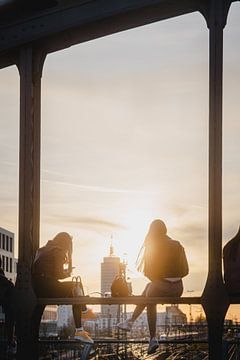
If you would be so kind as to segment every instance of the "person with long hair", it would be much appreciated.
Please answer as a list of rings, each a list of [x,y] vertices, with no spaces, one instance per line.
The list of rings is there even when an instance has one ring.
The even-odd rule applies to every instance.
[[[230,295],[240,295],[240,226],[237,233],[225,246],[224,245],[223,252],[224,277],[225,285],[227,290]]]
[[[72,238],[67,232],[60,232],[53,239],[48,241],[46,245],[37,250],[32,269],[32,278],[33,288],[37,297],[58,298],[67,297],[65,298],[78,296],[77,292],[79,291],[73,281],[59,281],[60,279],[64,279],[70,276],[72,271]],[[82,311],[87,311],[86,305],[79,305],[77,304],[72,306],[73,315],[76,329],[75,335],[75,339],[92,345],[93,341],[86,331],[85,332],[82,326]]]
[[[182,277],[188,275],[188,265],[184,249],[179,242],[170,238],[167,234],[167,228],[165,224],[162,220],[156,219],[151,224],[143,245],[139,253],[137,261],[137,269],[141,272],[151,281],[145,288],[141,296],[150,297],[180,297],[183,292],[183,288]],[[156,325],[157,305],[147,305],[147,316],[150,336],[150,340],[148,350],[148,354],[152,354],[156,351],[159,345],[156,336]],[[117,325],[122,330],[131,331],[134,322],[144,310],[146,306],[144,303],[136,306],[131,318]]]

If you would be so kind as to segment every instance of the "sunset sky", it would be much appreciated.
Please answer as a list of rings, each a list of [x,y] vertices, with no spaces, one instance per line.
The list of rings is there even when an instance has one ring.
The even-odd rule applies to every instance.
[[[48,56],[44,67],[42,93],[41,212],[41,245],[60,231],[67,231],[73,235],[75,274],[81,274],[89,292],[100,290],[100,261],[108,254],[111,236],[116,254],[127,259],[135,295],[142,290],[145,280],[135,269],[135,260],[150,223],[154,218],[161,218],[167,223],[170,237],[180,240],[185,248],[190,263],[190,275],[184,280],[185,290],[203,291],[207,270],[208,168],[208,32],[204,18],[198,13],[184,16],[123,32],[85,43]],[[240,124],[239,120],[240,106],[239,96],[240,90],[240,8],[239,3],[232,5],[225,33],[224,56],[224,98],[223,231],[224,243],[237,232],[240,221],[240,165]],[[16,67],[0,70],[0,226],[17,233],[19,122],[19,79]]]

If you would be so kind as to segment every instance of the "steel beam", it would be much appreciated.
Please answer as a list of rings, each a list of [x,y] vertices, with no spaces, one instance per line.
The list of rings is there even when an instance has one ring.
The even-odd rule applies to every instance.
[[[16,285],[16,297],[17,321],[18,359],[34,359],[34,352],[31,328],[31,317],[36,305],[36,298],[31,285],[31,268],[34,255],[39,245],[40,200],[40,114],[41,92],[41,75],[44,58],[41,53],[35,52],[32,47],[21,48],[18,64],[20,76],[20,149],[19,172],[19,246],[18,267]]]
[[[99,304],[103,305],[126,304],[136,304],[134,305],[143,304],[201,304],[201,297],[146,297],[140,296],[118,297],[97,297],[81,296],[83,297],[65,298],[38,298],[38,305],[61,305],[80,304],[99,305]]]
[[[42,58],[39,58],[39,54],[35,54],[32,47],[21,48],[18,66],[20,75],[20,141],[19,186],[19,262],[24,262],[31,266],[35,252],[39,246],[39,232],[40,210],[40,138],[41,130],[40,126],[41,96],[41,82]]]
[[[223,326],[225,317],[229,304],[229,299],[223,282],[222,273],[222,94],[223,72],[223,30],[226,23],[227,15],[231,1],[225,0],[211,0],[206,20],[209,28],[209,192],[208,243],[209,251],[208,276],[202,299],[208,323],[209,351],[209,360],[218,360],[223,358],[222,344]]]
[[[222,92],[223,54],[223,29],[225,25],[229,7],[233,0],[124,0],[116,3],[111,0],[83,1],[77,1],[70,6],[60,7],[40,12],[33,12],[17,21],[8,21],[0,27],[0,68],[17,63],[20,74],[20,169],[19,202],[19,262],[17,282],[19,309],[18,325],[20,344],[18,352],[26,358],[32,359],[30,335],[29,318],[34,307],[33,295],[31,291],[30,275],[31,263],[39,242],[40,177],[40,110],[41,88],[41,72],[45,54],[62,49],[75,44],[117,32],[195,11],[199,11],[205,15],[209,29],[210,38],[209,109],[209,274],[202,298],[182,298],[178,299],[133,297],[128,299],[118,298],[112,298],[110,303],[136,304],[141,303],[173,303],[202,303],[208,320],[209,328],[209,359],[218,360],[222,358],[222,334],[224,318],[230,301],[227,296],[222,277]],[[80,303],[109,303],[109,299],[90,298],[78,299],[39,299],[39,303]]]
[[[8,55],[12,50],[26,45],[30,43],[35,45],[46,47],[45,42],[47,39],[47,44],[48,52],[59,50],[78,43],[117,32],[169,18],[189,13],[195,11],[199,11],[206,6],[207,0],[135,0],[124,0],[120,1],[104,0],[96,1],[77,1],[75,5],[60,7],[55,7],[46,11],[34,12],[18,21],[9,21],[0,27],[0,59]]]

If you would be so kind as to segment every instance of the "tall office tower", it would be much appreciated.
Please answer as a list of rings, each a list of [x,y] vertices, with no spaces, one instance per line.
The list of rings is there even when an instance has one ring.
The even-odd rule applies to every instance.
[[[120,268],[121,264],[120,262],[120,258],[114,255],[114,250],[112,245],[111,243],[110,248],[109,256],[105,257],[104,258],[102,263],[101,264],[101,293],[105,295],[108,295],[105,293],[110,293],[111,291],[111,286],[114,279],[120,272]],[[119,305],[113,305],[109,306],[107,305],[103,305],[102,304],[101,309],[102,316],[106,317],[117,318],[118,306]]]
[[[16,270],[17,259],[15,258],[14,257],[14,233],[0,227],[0,255],[2,264],[2,268],[4,271],[7,278],[12,280],[15,283],[17,273]]]

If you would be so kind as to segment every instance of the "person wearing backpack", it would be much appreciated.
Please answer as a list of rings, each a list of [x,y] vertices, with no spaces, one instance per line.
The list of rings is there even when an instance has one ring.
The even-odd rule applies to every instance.
[[[83,293],[82,284],[79,282],[67,281],[61,282],[60,279],[64,279],[70,276],[72,271],[72,238],[67,232],[60,232],[53,239],[48,241],[46,245],[37,250],[32,269],[32,284],[37,297],[57,298],[81,296]],[[87,309],[85,305],[79,305],[77,304],[72,306],[73,315],[76,329],[75,335],[75,339],[88,344],[93,344],[93,341],[86,331],[83,330],[81,317],[82,311]]]
[[[162,220],[156,219],[151,224],[143,245],[139,253],[137,261],[138,265],[137,269],[142,272],[151,282],[146,286],[141,296],[152,297],[180,297],[183,292],[183,287],[182,278],[188,274],[189,270],[187,261],[184,249],[179,242],[170,238],[167,234],[167,229],[165,224]],[[156,336],[156,325],[157,305],[147,305],[147,316],[150,335],[150,340],[148,350],[148,354],[154,353],[157,349],[159,345]],[[146,306],[144,303],[136,306],[131,318],[118,324],[118,328],[128,331],[132,329],[133,323],[143,311]]]
[[[240,226],[237,233],[225,246],[224,245],[223,252],[224,277],[224,279],[225,285],[229,295],[240,295]]]

